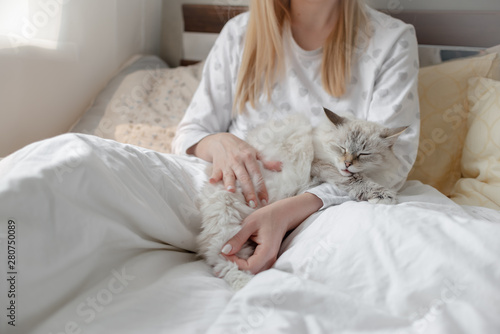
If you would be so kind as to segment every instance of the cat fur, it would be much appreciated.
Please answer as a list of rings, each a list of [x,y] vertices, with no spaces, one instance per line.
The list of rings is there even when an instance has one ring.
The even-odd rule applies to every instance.
[[[396,191],[388,186],[391,175],[387,173],[387,166],[399,163],[391,149],[398,136],[406,128],[388,129],[374,122],[341,117],[325,108],[325,120],[314,129],[306,117],[300,114],[295,114],[285,119],[269,122],[250,131],[247,137],[247,142],[260,152],[264,160],[282,162],[282,172],[276,172],[261,168],[263,180],[253,180],[257,190],[264,181],[269,195],[269,203],[299,194],[323,182],[331,183],[348,193],[352,200],[386,204],[396,204]],[[200,200],[200,209],[202,217],[202,231],[198,238],[199,252],[213,268],[216,275],[225,279],[234,290],[242,288],[253,277],[251,273],[239,270],[236,264],[229,261],[221,255],[221,249],[241,228],[241,222],[255,210],[248,206],[239,185],[234,193],[227,191],[221,182],[214,184],[207,182],[202,192]],[[248,259],[253,253],[254,247],[248,243],[236,254],[241,258]]]

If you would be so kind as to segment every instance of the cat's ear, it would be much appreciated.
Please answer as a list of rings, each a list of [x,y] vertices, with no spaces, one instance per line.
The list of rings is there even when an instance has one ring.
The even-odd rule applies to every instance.
[[[334,125],[338,126],[343,124],[346,120],[346,119],[338,115],[326,108],[323,108],[327,117]]]
[[[391,146],[395,143],[397,139],[408,127],[409,126],[402,126],[404,127],[400,127],[391,129],[386,129],[382,132],[381,137],[390,141],[391,145]]]

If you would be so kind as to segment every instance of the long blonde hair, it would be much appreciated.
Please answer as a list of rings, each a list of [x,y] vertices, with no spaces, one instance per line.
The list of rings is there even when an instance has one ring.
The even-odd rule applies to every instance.
[[[284,69],[284,53],[282,39],[283,27],[286,21],[290,21],[290,0],[252,0],[250,6],[250,13],[241,65],[239,70],[234,107],[239,113],[243,112],[245,104],[249,101],[254,108],[259,96],[264,91],[270,99],[273,85],[282,74]],[[364,8],[363,0],[339,0],[339,18],[334,29],[327,39],[323,48],[322,73],[322,83],[325,90],[333,96],[340,97],[345,93],[347,80],[350,79],[351,65],[356,46],[359,31],[367,26],[367,18]]]

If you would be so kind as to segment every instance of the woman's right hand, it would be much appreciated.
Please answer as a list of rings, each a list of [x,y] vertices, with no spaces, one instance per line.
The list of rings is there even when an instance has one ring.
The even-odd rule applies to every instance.
[[[281,171],[281,162],[277,161],[264,161],[257,150],[247,143],[230,133],[217,133],[204,138],[197,144],[188,149],[187,154],[193,154],[200,158],[213,163],[213,171],[209,181],[212,183],[223,181],[225,187],[229,192],[234,192],[236,188],[236,180],[238,180],[242,188],[243,194],[249,206],[253,208],[260,206],[265,206],[269,200],[266,187],[263,182],[257,190],[252,180],[262,180],[262,174],[257,160],[261,161],[264,168],[275,171]]]

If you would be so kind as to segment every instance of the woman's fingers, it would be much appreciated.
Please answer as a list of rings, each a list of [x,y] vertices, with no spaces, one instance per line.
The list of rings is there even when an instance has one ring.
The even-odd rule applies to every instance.
[[[241,165],[235,168],[235,173],[236,177],[239,182],[242,189],[242,192],[245,198],[247,203],[251,208],[255,208],[258,206],[259,202],[256,194],[254,185],[251,177],[248,170],[243,166]]]
[[[258,201],[256,203],[263,206],[267,205],[268,199],[268,194],[266,186],[262,175],[261,168],[259,164],[256,159],[251,160],[246,163],[246,168],[249,174],[253,187],[253,194],[247,194],[243,191],[245,198],[254,198]]]
[[[283,215],[282,210],[287,214],[292,211],[286,205],[283,207],[287,202],[278,201],[260,209],[256,210],[243,220],[241,230],[228,241],[221,250],[221,254],[228,260],[236,263],[241,270],[249,271],[255,274],[267,269],[271,268],[276,261],[280,246],[287,229],[288,223],[288,219]],[[247,259],[239,258],[237,254],[245,243],[250,240],[255,243],[256,247],[252,255]],[[294,201],[292,205],[296,205]]]
[[[229,169],[227,171],[223,173],[223,182],[226,190],[231,192],[235,192],[236,186],[236,178],[234,173],[233,170]]]
[[[259,153],[258,152],[256,158],[260,161],[261,161],[264,168],[272,171],[281,172],[282,168],[282,162],[278,161],[268,161],[264,160],[261,154]]]
[[[212,184],[214,184],[222,180],[223,180],[223,174],[221,170],[219,169],[214,169],[210,178],[209,181]]]
[[[255,274],[271,268],[275,261],[276,261],[276,257],[273,253],[271,248],[267,245],[262,244],[257,246],[252,256],[248,258],[247,263],[247,269],[242,270],[247,270]]]
[[[248,271],[254,274],[259,273],[272,267],[276,260],[276,256],[272,254],[271,250],[267,250],[263,245],[258,245],[255,250],[253,255],[246,260],[241,258],[234,254],[230,255],[222,254],[226,259],[237,264],[239,269],[244,271]]]
[[[263,206],[267,205],[269,198],[268,192],[262,175],[261,168],[257,160],[261,162],[264,168],[274,171],[280,172],[282,167],[282,163],[278,161],[263,161],[260,153],[255,151],[255,155],[252,155],[251,158],[247,158],[245,162],[245,167],[248,173],[248,177],[243,176],[243,180],[246,184],[242,186],[243,193],[247,201],[251,207],[254,200],[255,199],[259,200],[254,202],[258,205],[259,203]]]
[[[264,161],[259,153],[254,148],[235,136],[228,134],[220,135],[212,138],[217,143],[210,147],[215,147],[212,157],[213,166],[214,170],[210,179],[210,183],[216,183],[222,180],[227,191],[235,192],[237,181],[241,187],[242,192],[248,205],[253,208],[267,205],[269,198],[268,192],[262,176],[261,165],[258,160],[261,162],[264,168],[275,171],[281,171],[281,162],[277,161]]]
[[[236,180],[238,180],[241,186],[243,194],[249,206],[255,208],[260,205],[264,206],[268,204],[269,198],[268,192],[259,165],[255,159],[245,161],[244,165],[238,164],[231,169],[223,173],[223,179],[225,187],[229,191],[235,191]],[[268,164],[275,170],[280,171],[281,169],[281,162],[272,162]]]
[[[220,252],[226,256],[231,256],[235,254],[240,251],[243,246],[257,230],[257,226],[250,224],[243,224],[241,230],[228,241],[224,246]]]
[[[262,161],[261,159],[264,168],[268,169],[269,170],[277,172],[281,172],[282,168],[282,162],[278,161]]]

